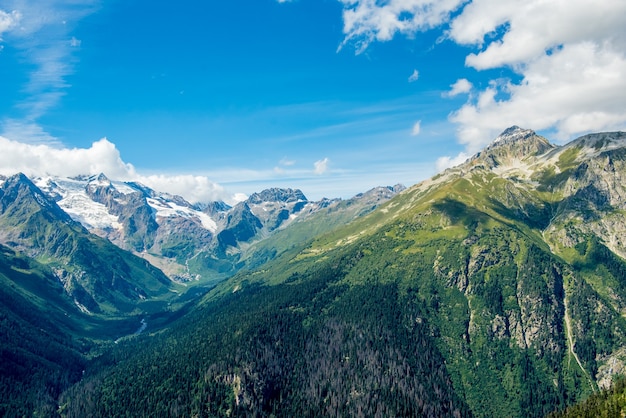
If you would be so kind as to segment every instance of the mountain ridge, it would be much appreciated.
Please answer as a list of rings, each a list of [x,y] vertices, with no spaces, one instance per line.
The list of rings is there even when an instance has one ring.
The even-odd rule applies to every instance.
[[[323,199],[318,202],[309,201],[300,189],[270,188],[251,195],[245,200],[231,207],[223,202],[212,202],[191,204],[182,197],[156,191],[136,182],[122,182],[109,179],[104,173],[95,175],[66,178],[44,177],[34,179],[37,186],[58,203],[60,207],[91,232],[108,239],[122,249],[129,250],[148,260],[177,282],[213,282],[221,280],[239,269],[249,247],[253,242],[261,241],[300,218],[305,218],[326,207],[339,204],[340,199]],[[379,202],[392,197],[394,188],[389,188],[390,192],[380,197]],[[358,196],[348,201],[357,204]]]
[[[291,217],[293,208],[255,198],[263,203],[242,202],[220,220],[232,236],[223,236],[222,254],[214,253],[201,262],[220,264],[234,276],[216,284],[178,320],[166,328],[124,340],[87,365],[85,376],[58,399],[66,416],[167,414],[171,416],[252,415],[300,416],[308,413],[317,415],[542,416],[576,402],[609,385],[626,369],[626,261],[620,254],[626,229],[625,204],[626,148],[624,132],[598,133],[557,147],[530,130],[512,126],[493,143],[462,164],[407,189],[377,188],[350,201],[331,202],[308,216],[296,216],[287,227],[273,226]],[[299,206],[293,192],[284,191],[286,201]],[[235,273],[231,263],[246,263]]]

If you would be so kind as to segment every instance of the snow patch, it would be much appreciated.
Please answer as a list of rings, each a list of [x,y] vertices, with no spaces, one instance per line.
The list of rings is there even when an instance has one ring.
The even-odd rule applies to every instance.
[[[156,211],[156,216],[165,218],[172,217],[184,217],[198,220],[204,228],[214,233],[217,231],[217,223],[208,215],[202,212],[200,212],[188,207],[179,205],[173,202],[167,202],[163,200],[152,198],[148,198],[147,201],[150,206]]]
[[[85,180],[65,178],[59,178],[44,177],[35,179],[34,183],[43,191],[50,195],[57,196],[61,199],[56,203],[73,219],[79,222],[88,229],[107,229],[120,230],[122,227],[118,220],[117,216],[111,215],[107,210],[106,206],[100,203],[94,202],[89,196],[86,191],[87,184]]]

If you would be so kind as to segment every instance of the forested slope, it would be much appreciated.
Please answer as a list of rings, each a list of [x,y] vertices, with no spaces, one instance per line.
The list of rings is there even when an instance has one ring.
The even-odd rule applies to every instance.
[[[255,272],[243,273],[217,286],[197,309],[164,332],[127,342],[89,365],[84,379],[61,398],[66,416],[155,415],[306,416],[333,415],[370,416],[542,416],[583,399],[610,382],[625,362],[626,324],[621,312],[626,305],[624,286],[626,263],[620,256],[621,241],[601,220],[611,216],[614,226],[626,205],[620,181],[607,182],[607,175],[621,179],[624,161],[619,134],[588,138],[558,149],[531,131],[511,127],[487,149],[459,167],[409,189],[370,214],[311,241],[297,251],[287,251]],[[613,171],[603,171],[602,163],[610,157]]]

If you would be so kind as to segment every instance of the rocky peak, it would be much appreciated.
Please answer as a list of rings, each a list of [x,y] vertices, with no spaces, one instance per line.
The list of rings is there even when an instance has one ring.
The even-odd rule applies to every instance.
[[[4,212],[4,209],[9,206],[25,207],[30,205],[28,202],[35,202],[38,206],[46,209],[65,222],[71,222],[71,218],[60,209],[53,200],[44,194],[28,177],[21,173],[18,173],[6,179],[0,190],[0,213]]]
[[[96,177],[96,181],[101,182],[111,183],[107,176],[103,173],[101,173]]]
[[[397,194],[406,189],[405,185],[399,184],[394,185],[396,186],[381,186],[373,188],[363,193],[360,193],[354,196],[353,200],[368,201],[375,202],[388,200]]]
[[[282,188],[269,188],[258,193],[254,193],[249,197],[247,201],[252,204],[260,204],[266,202],[281,202],[288,203],[302,201],[307,201],[306,197],[300,189]]]
[[[207,214],[216,216],[220,213],[228,212],[232,207],[222,201],[213,201],[206,203],[198,203],[194,205],[195,208]]]
[[[513,126],[503,131],[494,141],[481,152],[475,155],[473,161],[478,160],[484,162],[491,168],[502,166],[514,165],[521,161],[527,160],[528,158],[541,155],[555,148],[547,139],[536,134],[533,130],[527,129],[523,129],[517,126]]]
[[[27,177],[24,174],[21,173],[8,177],[0,189],[0,214],[13,217],[13,219],[23,222],[27,222],[33,213],[41,212],[49,220],[54,219],[61,222],[69,224],[73,223],[72,218],[60,208],[53,199],[47,196]]]
[[[504,130],[498,137],[496,137],[492,144],[503,143],[508,143],[529,138],[537,134],[531,129],[523,129],[516,125],[514,125]]]
[[[596,133],[585,135],[571,142],[570,146],[575,147],[583,147],[591,149],[597,152],[601,152],[626,147],[626,132],[618,131],[616,132],[610,132]]]

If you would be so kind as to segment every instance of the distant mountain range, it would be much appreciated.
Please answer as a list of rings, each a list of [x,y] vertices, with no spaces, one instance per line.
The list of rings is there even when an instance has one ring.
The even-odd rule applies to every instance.
[[[0,340],[3,356],[11,359],[2,372],[0,412],[27,414],[46,411],[66,416],[514,416],[544,416],[610,386],[626,365],[626,132],[590,134],[559,147],[530,130],[512,126],[464,163],[412,187],[380,187],[348,200],[309,201],[299,190],[269,188],[232,207],[220,202],[195,205],[137,184],[116,182],[102,175],[75,179],[8,177],[0,187],[0,279],[4,280],[0,314],[9,319],[0,330],[17,338]],[[50,335],[55,335],[54,357],[37,348]],[[37,377],[27,375],[28,364],[36,365]],[[16,399],[11,387],[25,388]],[[86,372],[61,366],[70,362]]]
[[[173,280],[178,282],[199,281],[217,281],[234,273],[241,267],[239,263],[242,256],[251,245],[264,239],[294,222],[308,218],[320,210],[345,207],[352,217],[390,198],[405,187],[399,186],[377,188],[353,198],[346,202],[339,199],[324,199],[317,202],[309,201],[300,190],[274,188],[253,194],[247,199],[232,207],[220,201],[191,204],[181,197],[156,191],[137,183],[127,183],[108,179],[104,173],[96,176],[81,176],[74,178],[42,177],[30,179],[39,190],[57,204],[59,208],[92,233],[107,239],[121,248],[143,257],[162,270]]]

